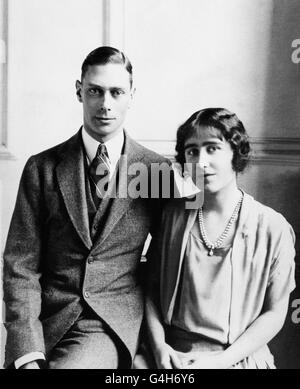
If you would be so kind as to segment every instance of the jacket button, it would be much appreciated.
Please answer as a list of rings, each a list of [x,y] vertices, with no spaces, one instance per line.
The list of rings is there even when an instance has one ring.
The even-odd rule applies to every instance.
[[[90,297],[90,293],[87,291],[85,291],[84,294],[85,298],[89,298]]]
[[[94,262],[94,259],[91,257],[88,258],[88,263],[91,264]]]

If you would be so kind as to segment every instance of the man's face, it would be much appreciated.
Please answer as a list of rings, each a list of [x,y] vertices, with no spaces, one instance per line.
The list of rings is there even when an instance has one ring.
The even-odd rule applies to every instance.
[[[124,66],[120,64],[108,64],[104,65],[96,65],[90,66],[84,76],[82,82],[76,80],[76,87],[78,100],[83,103],[83,116],[84,126],[87,132],[94,138],[99,141],[105,142],[122,130],[127,111],[130,105],[132,99],[133,93],[130,83],[130,75]]]

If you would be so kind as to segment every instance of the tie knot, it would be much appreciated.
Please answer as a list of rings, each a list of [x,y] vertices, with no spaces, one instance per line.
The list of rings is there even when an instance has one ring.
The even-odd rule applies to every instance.
[[[105,145],[106,144],[100,143],[97,150],[97,156],[103,156],[101,157],[105,156],[108,160],[108,154],[107,149]]]

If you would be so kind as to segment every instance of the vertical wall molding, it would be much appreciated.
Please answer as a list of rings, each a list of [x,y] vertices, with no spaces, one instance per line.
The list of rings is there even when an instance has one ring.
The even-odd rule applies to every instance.
[[[1,28],[0,35],[0,77],[0,160],[6,160],[15,159],[8,149],[8,138],[7,115],[7,107],[8,95],[7,91],[8,69],[8,19],[9,15],[8,4],[8,0],[0,0],[0,16],[1,20],[0,24]]]
[[[112,46],[124,51],[125,39],[125,0],[103,0],[103,44],[108,46]]]
[[[110,43],[110,27],[111,23],[110,18],[110,0],[103,0],[103,45],[109,45]]]

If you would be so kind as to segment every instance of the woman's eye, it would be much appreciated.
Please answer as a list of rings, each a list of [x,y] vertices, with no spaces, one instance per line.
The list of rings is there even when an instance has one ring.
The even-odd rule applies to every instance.
[[[195,157],[199,155],[199,151],[196,149],[191,149],[187,151],[187,155],[193,157]]]
[[[208,146],[207,149],[207,151],[211,153],[211,152],[215,152],[218,148],[217,146]]]

